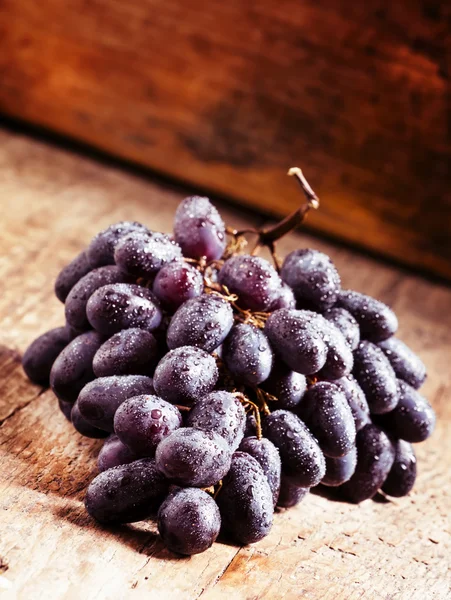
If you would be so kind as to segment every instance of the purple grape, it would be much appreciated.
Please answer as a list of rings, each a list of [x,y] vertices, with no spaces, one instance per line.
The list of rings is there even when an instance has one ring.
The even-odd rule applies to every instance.
[[[65,313],[66,319],[69,325],[78,330],[83,330],[90,329],[91,327],[86,314],[88,301],[94,292],[100,288],[109,284],[125,283],[131,279],[119,270],[116,266],[107,266],[95,269],[84,276],[75,284],[66,298],[65,307]]]
[[[231,451],[226,441],[220,436],[212,431],[205,431],[189,427],[185,427],[176,430],[162,440],[157,448],[155,457],[157,468],[169,479],[176,484],[193,487],[208,487],[216,484],[229,472],[231,457]]]
[[[288,508],[293,507],[301,502],[309,492],[309,488],[298,486],[292,482],[291,478],[282,473],[281,478],[281,483],[279,495],[277,503],[277,507],[284,508]]]
[[[331,308],[324,313],[324,317],[339,329],[342,334],[345,338],[351,350],[355,350],[357,348],[360,341],[360,331],[359,326],[355,318],[348,311],[343,308]]]
[[[321,318],[320,320],[323,325],[324,335],[324,341],[328,349],[327,357],[325,364],[318,374],[319,378],[335,380],[350,374],[353,366],[353,353],[341,331],[334,325],[326,320]]]
[[[60,410],[69,422],[71,422],[71,412],[74,405],[73,403],[58,399],[58,405]]]
[[[25,372],[29,379],[34,383],[44,386],[48,386],[49,382],[50,374],[53,364],[58,356],[71,341],[71,337],[67,327],[58,327],[43,334],[33,341],[24,353],[22,360],[22,365]]]
[[[434,411],[428,401],[416,390],[403,381],[398,379],[400,395],[399,403],[392,411],[379,417],[377,422],[391,434],[395,437],[411,443],[418,443],[427,439],[432,433],[434,429],[436,419]]]
[[[353,374],[363,391],[372,414],[382,414],[392,411],[396,406],[399,400],[399,392],[395,373],[388,359],[379,347],[367,341],[362,341],[359,345],[358,349],[354,352],[354,367]]]
[[[346,482],[351,478],[355,471],[357,463],[357,451],[354,445],[351,450],[344,456],[336,458],[326,457],[326,473],[321,482],[321,484],[332,487],[335,487],[341,485]]]
[[[280,289],[282,285],[280,278],[275,270],[268,261],[256,256],[244,255],[238,255],[226,260],[219,274],[219,282],[223,285],[227,287],[231,294],[238,294],[238,303],[241,308],[256,311],[268,311],[271,306],[280,295]]]
[[[347,290],[343,290],[338,297],[336,306],[343,308],[350,312],[359,324],[361,339],[373,342],[379,342],[388,338],[394,334],[398,327],[398,321],[396,316],[392,310],[385,304],[369,296],[353,291]]]
[[[393,447],[387,435],[379,428],[375,425],[369,424],[359,431],[356,438],[357,454],[357,464],[353,475],[341,488],[346,497],[353,502],[358,503],[373,497],[381,487],[383,483],[386,479],[392,467],[395,455]]]
[[[203,278],[199,270],[187,263],[180,261],[175,261],[165,265],[158,273],[153,284],[153,291],[156,297],[161,301],[162,305],[169,309],[170,311],[174,311],[185,302],[190,299],[199,296],[203,293],[204,285]]]
[[[114,430],[119,439],[133,451],[137,456],[148,457],[154,456],[156,448],[161,441],[171,433],[182,425],[182,418],[178,408],[154,395],[140,395],[128,399],[119,406],[114,417]]]
[[[75,402],[71,411],[71,421],[77,431],[82,435],[86,437],[98,439],[104,438],[108,436],[108,433],[91,425],[91,424],[84,419],[79,410],[78,403],[79,402]]]
[[[257,422],[254,414],[250,412],[246,414],[246,419],[244,431],[244,437],[251,437],[256,435],[257,431]]]
[[[296,308],[296,300],[292,289],[284,282],[279,289],[276,296],[274,300],[271,304],[269,308],[269,312],[273,312],[276,310],[283,308],[287,308],[292,309]]]
[[[426,378],[426,367],[417,355],[405,344],[400,340],[394,337],[392,337],[379,343],[378,345],[387,357],[395,372],[397,377],[416,389],[420,388]]]
[[[60,301],[64,303],[70,291],[79,280],[92,270],[92,268],[88,260],[86,251],[83,251],[75,257],[72,261],[63,268],[57,277],[54,288],[55,290],[55,294]]]
[[[130,374],[151,375],[158,360],[158,347],[157,342],[153,334],[143,329],[133,328],[120,331],[107,340],[99,349],[96,353],[93,360],[93,370],[97,378],[113,375],[126,375]]]
[[[85,498],[85,505],[89,514],[98,521],[102,523],[130,523],[146,519],[156,513],[168,491],[168,483],[157,469],[154,460],[145,458],[128,464],[120,465],[106,470],[97,475],[88,487]]]
[[[154,384],[157,394],[165,400],[174,404],[188,405],[206,395],[214,388],[219,376],[215,359],[205,351],[191,346],[175,348],[166,354],[156,367],[154,375]]]
[[[257,386],[268,378],[271,372],[273,361],[273,354],[266,335],[258,328],[250,324],[239,323],[233,326],[222,347],[222,358],[227,369],[235,380],[245,385],[252,387]]]
[[[292,370],[281,362],[279,360],[275,365],[269,377],[262,385],[263,389],[277,398],[276,409],[282,409],[293,410],[300,402],[307,388],[307,382],[305,376]]]
[[[155,303],[155,298],[152,292],[146,288],[135,284],[128,284],[118,283],[110,285],[105,285],[93,293],[87,304],[86,312],[89,321],[93,328],[106,335],[112,335],[124,329],[137,328],[153,331],[160,325],[162,317],[160,309]]]
[[[366,424],[370,423],[370,414],[368,404],[364,392],[356,380],[351,374],[347,376],[334,381],[334,384],[338,386],[345,395],[353,415],[356,431],[358,431],[363,428]]]
[[[115,264],[114,257],[114,251],[117,244],[121,239],[131,233],[138,232],[145,233],[149,231],[144,225],[134,222],[124,221],[111,225],[96,235],[91,242],[87,250],[87,254],[89,262],[92,268],[107,265]]]
[[[152,231],[142,232],[138,231],[125,236],[115,245],[114,259],[116,264],[123,271],[135,277],[142,277],[150,279],[166,264],[176,259],[181,258],[182,254],[180,246],[173,241],[167,234]]]
[[[99,378],[87,384],[80,392],[78,399],[78,404],[80,412],[85,419],[94,426],[109,432],[114,432],[114,417],[117,410],[122,403],[129,398],[145,394],[153,394],[154,390],[151,378],[139,375],[125,375],[123,376],[112,376]]]
[[[416,479],[417,471],[417,463],[415,453],[411,444],[403,440],[398,440],[394,443],[395,453],[395,457],[393,465],[382,487],[382,491],[391,496],[396,497],[406,496],[412,489]]]
[[[291,478],[292,482],[301,487],[312,487],[318,484],[325,475],[325,458],[316,440],[303,422],[293,413],[283,410],[276,410],[263,419],[263,434],[278,448],[281,458],[283,471]]]
[[[207,352],[213,352],[224,340],[231,330],[233,323],[233,311],[229,303],[220,296],[212,294],[204,294],[200,296],[189,300],[179,307],[172,319],[167,332],[167,344],[171,350],[183,346],[195,346]]]
[[[94,374],[92,368],[92,361],[95,354],[104,341],[104,337],[96,332],[91,331],[78,336],[67,345],[58,356],[53,364],[50,374],[50,386],[58,399],[74,403],[77,399],[79,393],[84,386],[89,382],[94,379]]]
[[[298,408],[298,414],[318,441],[319,445],[325,456],[336,458],[343,456],[350,452],[355,443],[356,431],[353,416],[345,395],[337,386],[329,382],[318,382],[310,387],[304,396]]]
[[[333,306],[337,298],[341,285],[340,277],[329,256],[319,251],[307,248],[294,251],[287,255],[282,265],[281,274],[282,280],[292,288],[295,296],[301,308],[323,311]]]
[[[214,391],[202,397],[196,401],[188,414],[186,422],[187,426],[206,431],[213,431],[225,439],[231,449],[232,452],[236,450],[240,443],[244,435],[244,430],[246,419],[245,411],[242,405],[235,395],[226,391]]]
[[[126,464],[133,462],[138,458],[126,445],[122,443],[116,435],[112,434],[105,440],[99,453],[97,461],[97,465],[100,472],[105,471],[113,467]]]
[[[224,478],[222,487],[217,497],[217,503],[221,514],[222,524],[221,530],[236,542],[242,545],[253,543],[265,537],[271,529],[273,517],[273,496],[266,477],[258,461],[247,453],[236,451],[233,455],[230,470]]]
[[[248,454],[255,458],[260,465],[268,481],[273,497],[273,505],[276,505],[280,490],[281,472],[281,462],[278,450],[270,440],[266,438],[259,439],[254,436],[244,438],[239,446],[239,450]]]
[[[221,525],[221,518],[217,504],[209,494],[197,488],[189,488],[187,489],[177,489],[169,495],[160,507],[158,514],[158,529],[164,543],[170,551],[184,555],[191,555],[200,553],[208,549],[214,542],[218,536]]]
[[[313,312],[288,309],[279,309],[270,315],[266,323],[265,332],[275,351],[292,370],[307,375],[318,372],[324,365],[326,361],[328,350],[324,340],[324,332],[322,328],[322,322],[316,317],[320,316]]]
[[[174,221],[174,233],[176,242],[180,245],[185,256],[196,259],[204,257],[209,261],[220,259],[226,247],[225,225],[217,210],[206,197],[193,196],[185,199],[178,206]]]

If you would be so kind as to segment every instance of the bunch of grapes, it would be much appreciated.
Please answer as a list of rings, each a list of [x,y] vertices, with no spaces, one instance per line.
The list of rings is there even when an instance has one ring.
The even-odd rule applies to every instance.
[[[106,439],[98,457],[99,473],[86,490],[86,511],[101,523],[128,523],[156,517],[161,538],[171,551],[191,556],[210,547],[220,533],[240,545],[258,541],[270,532],[275,508],[295,506],[317,485],[334,486],[348,500],[359,503],[380,491],[398,497],[409,493],[416,478],[416,460],[412,444],[426,439],[434,428],[435,416],[428,402],[418,391],[427,374],[421,360],[395,336],[398,324],[395,314],[382,302],[358,292],[342,289],[339,274],[328,255],[313,249],[294,250],[280,265],[243,252],[243,232],[227,230],[217,210],[206,197],[185,198],[176,211],[173,236],[155,232],[138,223],[122,222],[106,228],[57,276],[55,294],[65,305],[66,326],[45,333],[31,344],[23,358],[24,368],[31,381],[52,387],[64,415],[83,436]],[[294,171],[307,197],[307,203],[277,226],[257,232],[259,243],[273,251],[276,239],[301,222],[310,208],[317,208],[318,200],[298,169]]]

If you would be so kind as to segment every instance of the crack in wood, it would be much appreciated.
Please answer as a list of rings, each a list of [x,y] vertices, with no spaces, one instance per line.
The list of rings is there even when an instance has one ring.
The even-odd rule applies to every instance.
[[[0,574],[4,573],[5,572],[9,569],[9,564],[6,558],[1,556],[0,557]]]
[[[211,584],[204,587],[201,591],[195,598],[194,600],[198,600],[204,593],[206,591],[216,586],[221,579],[222,579],[237,557],[238,555],[243,549],[241,546],[234,554],[232,557],[222,569]]]
[[[48,389],[44,388],[37,393],[37,395],[32,398],[28,401],[21,405],[17,406],[7,415],[2,419],[0,421],[0,429],[4,424],[18,413],[27,407],[32,403],[38,399],[38,398]]]

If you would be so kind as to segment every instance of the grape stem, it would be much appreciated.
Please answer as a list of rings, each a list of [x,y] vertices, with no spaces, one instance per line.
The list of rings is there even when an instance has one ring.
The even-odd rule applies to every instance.
[[[253,256],[257,255],[262,247],[267,247],[271,253],[276,269],[280,271],[280,262],[275,251],[275,242],[280,239],[288,233],[301,225],[305,219],[310,209],[318,209],[320,205],[319,199],[306,179],[301,169],[297,167],[293,167],[288,170],[288,176],[294,176],[298,182],[307,200],[307,202],[301,206],[292,213],[274,225],[260,229],[227,230],[227,232],[237,238],[247,233],[252,233],[258,236],[256,244],[251,253]]]

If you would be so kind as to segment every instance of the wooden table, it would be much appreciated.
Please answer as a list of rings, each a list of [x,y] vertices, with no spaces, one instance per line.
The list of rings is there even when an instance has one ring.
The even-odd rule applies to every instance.
[[[29,600],[78,599],[250,599],[391,599],[427,600],[451,598],[450,470],[451,460],[451,290],[303,234],[292,234],[280,244],[281,253],[306,244],[329,252],[341,271],[344,285],[373,294],[392,305],[400,317],[400,334],[422,357],[430,370],[425,391],[440,416],[436,431],[431,440],[418,447],[419,477],[414,492],[407,498],[390,501],[368,501],[358,506],[332,501],[313,493],[297,508],[277,514],[271,535],[258,544],[243,548],[217,543],[203,555],[181,559],[164,549],[152,524],[143,523],[111,529],[101,528],[88,517],[82,503],[85,488],[96,472],[95,457],[101,443],[80,437],[60,414],[53,393],[28,383],[20,367],[20,354],[36,335],[63,322],[63,309],[52,293],[54,278],[61,267],[88,242],[96,231],[119,219],[138,219],[156,229],[170,230],[173,212],[183,192],[8,132],[0,132],[0,200],[1,204],[0,263],[0,466],[0,598]],[[238,226],[256,221],[252,216],[222,206],[226,222]]]

